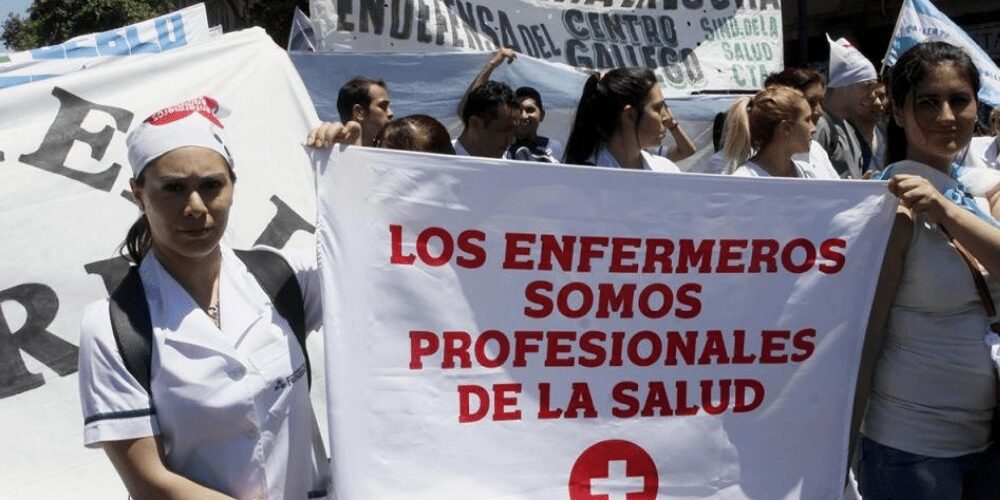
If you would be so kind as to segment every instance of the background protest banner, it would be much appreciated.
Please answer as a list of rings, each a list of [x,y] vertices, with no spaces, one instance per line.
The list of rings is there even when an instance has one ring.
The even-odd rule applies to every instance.
[[[1000,68],[977,42],[973,40],[965,30],[954,23],[928,0],[906,0],[903,4],[889,46],[888,51],[883,61],[884,66],[893,66],[901,55],[918,43],[930,40],[944,41],[962,47],[970,56],[979,70],[981,81],[981,87],[978,98],[983,102],[992,106],[1000,106]]]
[[[3,466],[0,470],[3,498],[126,498],[123,485],[103,452],[83,448],[83,418],[78,404],[77,357],[81,316],[85,305],[106,295],[126,268],[116,249],[139,212],[129,199],[128,184],[131,172],[126,155],[125,135],[151,112],[193,97],[210,95],[232,111],[224,120],[238,178],[226,242],[240,249],[258,243],[313,252],[314,183],[303,138],[317,119],[302,83],[287,57],[260,28],[222,36],[216,40],[163,53],[128,57],[88,70],[0,90],[0,237],[3,257],[0,261],[0,426],[3,430]],[[313,396],[321,396],[322,369],[313,369]],[[322,366],[321,348],[313,357],[315,367]],[[314,352],[322,339],[310,339]]]
[[[465,158],[445,161],[434,155],[345,148],[320,165],[317,235],[324,278],[326,344],[335,491],[338,499],[443,498],[592,499],[612,492],[615,498],[773,498],[834,499],[843,493],[853,389],[864,329],[896,203],[882,184],[663,174]]]
[[[387,52],[426,52],[491,51],[504,46],[527,55],[580,68],[597,69],[632,66],[654,68],[667,96],[683,95],[698,91],[757,90],[767,74],[783,69],[781,6],[779,0],[697,0],[650,2],[643,0],[605,0],[593,2],[555,2],[548,0],[486,0],[474,2],[459,0],[310,0],[310,9],[320,51]]]
[[[96,34],[81,35],[58,45],[37,48],[26,51],[0,54],[0,88],[41,80],[95,66],[122,56],[162,52],[203,42],[211,38],[204,5],[200,3],[178,11],[132,25]]]

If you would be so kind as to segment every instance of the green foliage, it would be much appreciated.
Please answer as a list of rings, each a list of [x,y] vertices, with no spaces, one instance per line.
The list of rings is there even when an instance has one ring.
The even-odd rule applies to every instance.
[[[36,47],[57,44],[79,35],[109,30],[138,22],[170,12],[173,8],[174,1],[168,0],[35,0],[28,9],[26,18],[13,14],[3,21],[0,37],[12,51],[32,49]]]

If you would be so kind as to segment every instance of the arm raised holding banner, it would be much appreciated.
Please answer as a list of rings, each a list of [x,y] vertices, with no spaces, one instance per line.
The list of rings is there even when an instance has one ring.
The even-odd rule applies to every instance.
[[[508,64],[513,63],[517,57],[517,53],[513,49],[507,48],[501,48],[496,51],[483,68],[470,84],[459,103],[457,110],[457,114],[459,117],[463,116],[463,111],[469,95],[474,89],[488,82],[494,70],[506,61]]]

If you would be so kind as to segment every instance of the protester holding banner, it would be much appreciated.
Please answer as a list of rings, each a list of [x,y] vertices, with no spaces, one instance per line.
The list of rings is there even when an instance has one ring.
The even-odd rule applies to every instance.
[[[823,101],[826,91],[826,87],[822,77],[818,72],[805,68],[792,67],[771,75],[765,79],[764,86],[784,85],[801,91],[806,99],[811,109],[813,123],[818,123],[823,114]],[[810,143],[809,153],[805,155],[794,155],[793,159],[803,171],[812,171],[811,177],[825,179],[836,179],[840,177],[833,167],[824,147],[814,139]]]
[[[882,178],[891,178],[888,189],[901,199],[897,220],[888,244],[879,287],[872,313],[870,343],[881,346],[871,377],[871,392],[861,430],[859,483],[865,500],[889,499],[996,498],[995,480],[1000,470],[1000,458],[991,428],[997,401],[997,374],[984,339],[990,325],[996,287],[994,276],[1000,275],[1000,233],[996,220],[980,210],[957,179],[961,169],[953,165],[955,155],[969,143],[974,128],[980,77],[968,54],[942,41],[919,44],[900,57],[891,72],[890,90],[894,119],[889,126],[889,164]],[[863,390],[868,384],[866,367],[859,381]]]
[[[133,498],[314,498],[325,494],[326,459],[317,451],[322,449],[309,397],[308,361],[302,343],[306,331],[317,329],[322,318],[317,269],[293,270],[277,253],[252,252],[270,263],[264,273],[278,273],[283,291],[273,296],[259,273],[263,267],[219,243],[226,230],[235,181],[234,166],[215,100],[204,96],[159,111],[140,124],[127,138],[129,160],[133,169],[132,192],[143,214],[129,232],[125,245],[132,261],[138,264],[110,298],[88,307],[81,328],[79,367],[80,394],[85,421],[85,445],[104,448]],[[125,323],[115,314],[129,297],[140,297]],[[131,347],[143,328],[147,344],[144,358]],[[298,304],[298,314],[289,314],[289,303]],[[128,282],[134,287],[120,294]]]
[[[812,170],[793,160],[793,155],[807,155],[815,127],[812,110],[802,93],[796,89],[784,86],[771,86],[765,88],[752,97],[743,97],[734,102],[728,113],[724,151],[727,165],[726,174],[744,177],[793,177],[804,178],[813,176]]]
[[[455,155],[455,151],[448,132],[444,125],[428,115],[417,114],[407,116],[388,123],[377,135],[374,142],[375,147],[442,154]]]
[[[356,143],[366,146],[371,146],[376,136],[386,124],[394,118],[387,87],[383,80],[360,76],[353,78],[341,87],[338,93],[337,106],[340,122],[325,122],[312,130],[307,138],[307,144],[311,146],[322,147],[335,143]],[[357,141],[354,140],[353,124],[360,125],[360,135]],[[345,131],[344,126],[348,127]]]
[[[665,136],[667,129],[666,124],[671,118],[659,86],[652,71],[642,68],[631,67],[612,70],[602,75],[592,74],[586,82],[577,109],[573,127],[568,139],[565,162],[571,164],[646,170],[662,172],[680,172],[679,168],[667,158],[650,154],[645,149],[658,145]]]

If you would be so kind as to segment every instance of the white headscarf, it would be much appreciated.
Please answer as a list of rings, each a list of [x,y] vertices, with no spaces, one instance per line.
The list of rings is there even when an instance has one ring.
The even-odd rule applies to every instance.
[[[827,34],[827,39],[830,46],[829,73],[828,88],[839,88],[867,81],[877,80],[878,76],[873,64],[844,38],[833,41]]]
[[[150,162],[170,151],[185,146],[199,146],[218,152],[228,163],[231,169],[234,165],[233,160],[226,143],[224,127],[218,117],[227,115],[215,99],[207,96],[200,96],[160,110],[148,117],[130,133],[126,140],[129,161],[136,179]]]

